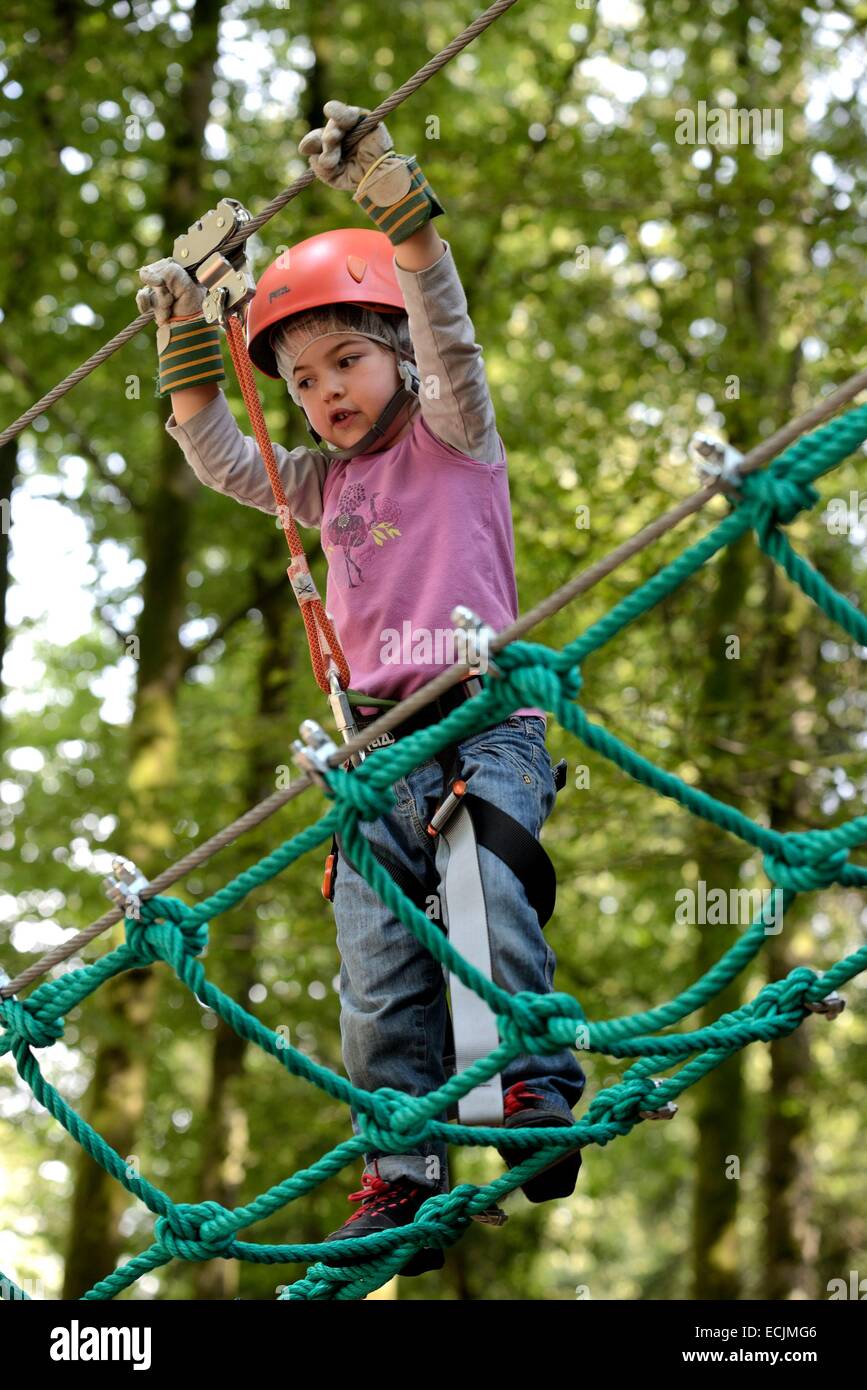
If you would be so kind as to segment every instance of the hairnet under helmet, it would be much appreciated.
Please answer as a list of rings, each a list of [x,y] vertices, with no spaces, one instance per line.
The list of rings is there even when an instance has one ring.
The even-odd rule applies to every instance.
[[[271,341],[280,374],[286,382],[290,396],[297,405],[302,406],[301,397],[292,374],[297,360],[309,345],[321,337],[350,333],[356,333],[379,342],[394,352],[398,362],[405,357],[414,362],[415,358],[406,314],[382,314],[375,310],[362,306],[341,303],[314,309],[294,315],[273,329]]]

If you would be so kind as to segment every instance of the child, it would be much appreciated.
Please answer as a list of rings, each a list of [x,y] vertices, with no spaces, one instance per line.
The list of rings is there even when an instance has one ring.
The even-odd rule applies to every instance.
[[[454,604],[467,604],[497,631],[516,619],[518,608],[506,457],[453,253],[430,223],[443,211],[413,157],[394,155],[392,140],[381,122],[345,158],[341,141],[365,111],[333,100],[325,105],[326,127],[309,132],[298,147],[322,182],[349,191],[382,230],[342,229],[303,241],[267,271],[248,310],[247,331],[251,359],[267,376],[282,377],[321,449],[273,447],[292,513],[301,524],[320,527],[328,565],[326,604],[350,664],[353,688],[389,701],[407,697],[450,663],[383,655],[384,634],[397,630],[447,631]],[[341,854],[333,898],[340,958],[341,1035],[345,1067],[354,1086],[424,1096],[447,1080],[449,1025],[442,968]],[[171,393],[173,413],[165,426],[202,482],[251,507],[277,512],[258,446],[238,429],[217,382],[224,379],[219,338],[199,314],[203,290],[169,259],[142,269],[139,308],[155,308],[160,350],[160,394]],[[530,707],[459,744],[461,774],[481,796],[515,817],[537,840],[557,793],[545,741],[546,711]],[[556,962],[522,884],[502,859],[480,844],[478,852],[491,936],[492,977],[507,992],[551,993]],[[429,1139],[411,1153],[366,1152],[359,1207],[329,1239],[354,1237],[408,1223],[432,1191],[449,1191],[445,1144]],[[441,764],[432,758],[395,784],[396,807],[364,830],[370,844],[424,882],[429,881],[436,847],[425,829],[443,796]],[[571,1124],[586,1077],[569,1048],[555,1055],[517,1057],[503,1071],[505,1126]],[[576,1149],[523,1185],[529,1200],[540,1201],[572,1193],[582,1158]],[[464,682],[393,731],[395,739],[440,719],[477,688]],[[421,1249],[400,1272],[413,1275],[443,1265],[441,1249]],[[530,1153],[502,1145],[499,1152],[511,1168]],[[382,711],[362,705],[356,712],[362,728]],[[409,390],[409,362],[416,364],[421,389]]]

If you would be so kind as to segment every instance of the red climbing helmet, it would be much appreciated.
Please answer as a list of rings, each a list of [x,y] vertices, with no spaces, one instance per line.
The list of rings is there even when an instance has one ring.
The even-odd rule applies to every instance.
[[[271,343],[271,331],[278,322],[306,310],[338,303],[347,303],[387,313],[406,313],[406,305],[394,271],[394,247],[388,237],[378,230],[359,228],[342,228],[312,236],[285,251],[263,274],[248,308],[246,320],[247,345],[250,358],[262,374],[279,380],[276,358]]]

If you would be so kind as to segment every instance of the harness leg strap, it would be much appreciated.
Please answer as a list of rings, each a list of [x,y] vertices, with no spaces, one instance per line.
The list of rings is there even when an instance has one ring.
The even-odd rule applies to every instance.
[[[441,911],[450,942],[463,957],[488,979],[492,978],[489,930],[474,827],[468,811],[461,805],[438,832],[437,863],[441,884]],[[496,1016],[486,1002],[451,972],[449,978],[456,1073],[460,1074],[473,1062],[495,1050],[500,1044]],[[472,1090],[458,1101],[459,1123],[502,1126],[504,1119],[502,1079],[499,1073]]]

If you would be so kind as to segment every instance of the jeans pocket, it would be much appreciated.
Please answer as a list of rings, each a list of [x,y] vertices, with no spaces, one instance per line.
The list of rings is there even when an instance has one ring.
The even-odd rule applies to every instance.
[[[500,724],[472,736],[464,742],[469,752],[503,758],[522,776],[524,781],[538,784],[542,780],[539,762],[540,755],[538,742],[528,732],[521,717],[513,717]]]

